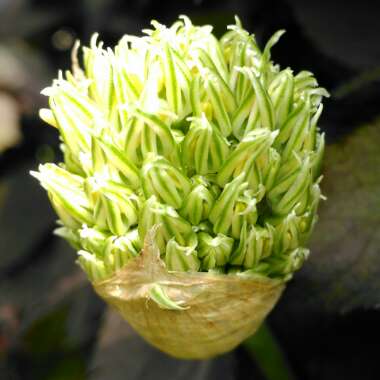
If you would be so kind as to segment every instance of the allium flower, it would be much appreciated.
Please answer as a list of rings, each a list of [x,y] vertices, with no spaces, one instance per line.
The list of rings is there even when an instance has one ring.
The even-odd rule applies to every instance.
[[[210,26],[194,26],[186,16],[168,28],[154,21],[152,30],[144,30],[144,37],[124,36],[113,50],[104,48],[97,35],[93,36],[90,46],[83,48],[83,71],[75,64],[72,72],[61,73],[43,93],[48,96],[50,109],[41,109],[41,117],[60,131],[64,163],[41,165],[38,172],[32,173],[46,190],[62,224],[56,233],[67,239],[78,252],[78,262],[101,295],[117,307],[141,334],[168,353],[183,357],[204,357],[228,350],[255,329],[281,293],[282,285],[303,263],[309,253],[306,244],[315,223],[319,198],[320,165],[324,149],[324,136],[318,132],[317,122],[322,111],[321,97],[329,95],[317,83],[312,73],[304,71],[295,74],[288,68],[282,70],[270,60],[270,50],[284,32],[276,32],[261,52],[253,36],[243,29],[238,19],[220,40],[215,37]],[[209,303],[221,293],[227,306],[242,312],[242,305],[233,305],[235,287],[241,291],[240,302],[256,308],[252,313],[263,316],[241,329],[233,342],[225,338],[216,346],[203,344],[206,339],[199,326],[191,327],[179,321],[190,312],[193,320],[214,320],[217,316],[207,317],[207,305],[202,306],[203,313],[194,310],[194,299],[207,295]],[[161,326],[145,325],[133,317],[135,310],[131,305],[139,298],[153,301],[155,313],[146,311],[161,320]],[[166,313],[178,313],[177,333],[171,338],[164,321]],[[194,351],[183,346],[181,327],[199,337]],[[242,315],[226,316],[219,303],[219,319],[239,320]],[[159,249],[160,260],[150,253]],[[270,288],[271,297],[264,294]],[[228,334],[228,323],[223,327]]]

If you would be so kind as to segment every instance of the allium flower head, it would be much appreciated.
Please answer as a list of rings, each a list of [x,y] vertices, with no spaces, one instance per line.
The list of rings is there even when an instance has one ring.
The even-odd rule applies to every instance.
[[[315,223],[318,204],[321,194],[319,189],[321,161],[324,149],[324,135],[320,133],[317,124],[322,111],[322,98],[329,95],[317,82],[312,73],[305,71],[295,73],[289,68],[282,69],[271,61],[270,50],[284,32],[276,32],[261,51],[254,37],[243,29],[238,19],[219,40],[213,35],[211,26],[194,26],[188,18],[183,16],[170,27],[152,21],[152,29],[145,30],[142,37],[125,35],[113,49],[104,47],[95,33],[89,46],[82,49],[83,69],[75,62],[72,72],[60,73],[51,86],[42,92],[49,98],[49,108],[40,111],[41,118],[59,130],[64,161],[58,165],[50,164],[41,165],[38,172],[33,172],[47,192],[61,224],[56,233],[68,240],[78,252],[78,262],[93,283],[110,278],[139,257],[145,238],[155,228],[154,242],[168,272],[208,272],[226,277],[289,279],[302,265],[309,253],[306,244]],[[163,308],[175,308],[162,287],[157,284],[149,289],[149,296]]]
[[[66,231],[63,235],[79,249],[79,263],[92,279],[107,277],[139,252],[132,246],[140,246],[148,230],[158,223],[157,243],[169,271],[205,271],[219,267],[223,272],[248,270],[270,276],[287,276],[302,264],[308,253],[304,247],[315,220],[320,194],[318,184],[319,169],[325,139],[318,131],[317,122],[322,110],[321,98],[328,93],[319,87],[313,75],[305,71],[295,74],[288,68],[282,70],[270,60],[270,50],[284,31],[277,32],[261,52],[253,36],[243,30],[238,20],[220,40],[215,38],[210,26],[194,26],[187,17],[183,17],[169,28],[152,21],[153,29],[145,30],[143,37],[124,36],[114,49],[105,48],[94,34],[90,46],[83,48],[84,70],[79,69],[61,74],[43,93],[48,96],[50,109],[41,110],[41,117],[60,131],[65,163],[42,165],[35,175],[49,194],[50,199]],[[126,242],[119,259],[107,257],[115,252],[106,248],[109,241]],[[84,231],[92,230],[90,238]]]

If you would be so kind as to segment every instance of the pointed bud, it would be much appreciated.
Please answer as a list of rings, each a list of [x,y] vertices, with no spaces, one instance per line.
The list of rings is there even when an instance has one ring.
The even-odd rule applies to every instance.
[[[170,205],[176,209],[180,208],[191,189],[191,180],[162,156],[149,155],[145,161],[141,169],[142,185],[145,197],[148,198],[153,195],[161,202]]]
[[[80,243],[82,248],[87,251],[102,257],[104,253],[104,249],[106,240],[110,235],[99,230],[95,228],[90,228],[85,225],[78,231],[79,233]]]
[[[253,268],[263,259],[271,255],[274,238],[274,230],[272,226],[268,224],[266,227],[254,226],[256,225],[249,226],[246,222],[241,230],[239,246],[233,254],[230,261],[234,265],[240,265],[248,269]]]
[[[184,218],[188,220],[194,225],[198,225],[202,221],[207,219],[215,201],[215,197],[209,189],[209,185],[205,180],[204,183],[197,184],[191,191],[185,200],[180,213]]]
[[[183,106],[182,101],[181,86],[180,88],[178,77],[178,69],[175,64],[172,50],[168,43],[165,43],[162,50],[162,58],[161,56],[164,72],[165,83],[166,93],[166,97],[171,108],[177,115],[181,114],[181,110]]]
[[[213,126],[207,119],[203,112],[201,118],[193,118],[188,132],[183,142],[183,157],[185,165],[191,169],[194,169],[197,174],[203,175],[217,172],[225,160],[229,152],[229,145],[227,141],[215,126]]]
[[[249,188],[253,190],[259,203],[267,191],[271,189],[275,180],[277,173],[281,163],[281,157],[274,148],[269,148],[256,159],[247,170],[247,174],[246,179],[249,184]]]
[[[294,108],[287,118],[285,122],[281,126],[279,135],[278,135],[274,144],[275,148],[279,150],[282,146],[283,147],[292,135],[294,130],[300,131],[305,123],[310,113],[309,108],[309,103],[303,101]]]
[[[296,103],[300,99],[310,96],[312,105],[316,108],[318,107],[321,100],[323,96],[328,97],[330,96],[328,92],[323,88],[318,87],[318,83],[314,76],[311,72],[307,71],[302,71],[294,77],[295,88],[294,89],[294,99]]]
[[[285,30],[278,30],[273,34],[267,42],[264,48],[261,59],[260,71],[264,73],[268,73],[268,67],[270,64],[271,52],[271,48],[278,42],[281,37],[285,32]]]
[[[228,84],[228,78],[229,74],[219,45],[213,36],[209,36],[206,46],[204,44],[197,49],[197,56],[202,66],[202,63],[207,70],[204,70],[206,75],[210,74],[209,77],[206,76],[206,81],[211,80],[216,89],[218,89],[219,100],[215,99],[212,103],[216,100],[216,102],[223,106],[227,112],[232,112],[236,107],[236,101],[233,93]],[[214,94],[210,94],[210,98],[214,96]],[[205,83],[206,89],[207,92],[207,83]]]
[[[311,186],[310,191],[309,198],[308,203],[309,201],[309,206],[307,207],[307,211],[299,216],[299,225],[300,241],[300,245],[305,245],[309,239],[314,227],[314,226],[318,219],[317,210],[319,203],[320,199],[324,197],[321,194],[320,188],[318,183],[316,183]]]
[[[75,156],[71,150],[70,151],[69,147],[62,143],[61,145],[60,143],[60,150],[62,151],[64,159],[65,164],[65,168],[70,172],[74,174],[82,176],[86,174],[86,173],[82,165],[80,158],[80,156]]]
[[[152,195],[145,203],[141,211],[138,227],[139,234],[141,241],[143,241],[147,232],[155,225],[159,226],[156,233],[155,238],[156,241],[161,253],[165,252],[166,245],[169,240],[174,237],[178,244],[185,246],[194,238],[194,233],[192,229],[191,224],[181,217],[179,215],[176,210],[172,207],[158,202],[156,197]]]
[[[271,222],[275,227],[275,238],[274,245],[273,249],[275,254],[281,254],[287,251],[293,250],[299,246],[300,246],[300,217],[297,216],[294,210],[291,213],[284,217],[277,220],[271,220]]]
[[[163,156],[174,164],[179,164],[178,148],[175,140],[169,126],[156,115],[143,110],[136,107],[132,112],[133,117],[130,120],[126,128],[125,141],[126,141],[124,150],[127,157],[136,165],[140,165],[145,157],[150,153],[152,153]]]
[[[271,97],[273,105],[275,115],[276,123],[277,128],[281,129],[287,118],[290,112],[293,101],[294,82],[292,73],[290,69],[287,69],[280,72],[271,83],[268,92]]]
[[[54,230],[54,234],[64,239],[76,250],[80,250],[81,246],[79,236],[76,229],[72,229],[64,226],[60,226],[62,227],[59,227]]]
[[[89,91],[92,97],[105,113],[107,113],[112,109],[114,92],[112,67],[111,62],[111,57],[109,51],[103,49],[103,42],[97,42],[98,34],[94,34],[91,39],[90,48],[83,47],[84,64],[86,75],[91,81],[89,88]]]
[[[90,129],[94,119],[102,117],[92,101],[84,94],[71,84],[60,77],[59,79],[55,80],[52,87],[44,90],[43,94],[49,95],[49,105],[53,116],[49,116],[49,120],[54,121],[58,128],[65,144],[67,145],[74,155],[78,155],[82,151],[89,151]],[[41,116],[47,116],[46,113]]]
[[[110,230],[113,235],[124,235],[129,229],[133,225],[137,224],[140,207],[140,199],[134,192],[124,185],[113,181],[108,180],[99,176],[89,177],[86,183],[87,192],[92,202],[94,211],[94,217],[98,227]]]
[[[267,192],[271,190],[275,182],[276,177],[281,163],[281,157],[279,153],[273,148],[269,148],[269,150],[265,158],[265,162],[263,172],[263,183],[265,188]]]
[[[202,268],[207,270],[226,265],[228,262],[231,254],[234,241],[232,238],[222,234],[218,234],[214,237],[207,233],[201,232],[198,235],[199,244],[198,251],[198,255],[202,260]]]
[[[75,228],[79,227],[82,223],[92,224],[93,220],[90,210],[90,205],[83,188],[84,181],[82,177],[70,173],[64,169],[59,167],[54,164],[39,165],[39,172],[31,172],[31,174],[39,180],[41,184],[48,192],[54,208],[61,219],[67,227]]]
[[[271,191],[267,194],[270,205],[273,212],[278,215],[284,215],[288,214],[296,207],[297,214],[302,214],[307,206],[307,202],[312,179],[311,166],[309,157],[305,157],[307,158],[302,162],[301,166],[296,167],[296,170],[292,173],[291,177],[279,178],[274,185]]]
[[[294,78],[295,88],[295,95],[298,97],[296,98],[300,97],[303,92],[308,89],[316,88],[318,85],[318,83],[312,72],[304,70],[298,73]]]
[[[217,182],[222,187],[235,178],[252,165],[252,162],[270,147],[277,135],[277,131],[272,132],[267,129],[258,129],[248,133],[227,158],[224,164],[221,168],[217,176]]]
[[[257,128],[259,121],[258,103],[255,100],[255,93],[251,87],[248,92],[245,97],[235,110],[232,117],[232,122],[233,134],[239,141],[243,139],[246,134],[247,133]],[[250,81],[241,72],[236,70],[240,76],[244,78],[249,84],[251,86]]]
[[[95,282],[103,280],[110,276],[112,272],[107,269],[103,261],[87,251],[81,250],[78,253],[78,263],[87,275],[89,277],[90,281]]]
[[[225,137],[229,136],[232,131],[232,126],[231,122],[230,117],[227,111],[226,106],[222,97],[222,88],[221,83],[214,75],[207,71],[205,78],[205,87],[208,98],[212,106],[214,118],[217,126],[221,134]]]
[[[198,271],[200,268],[200,261],[198,258],[196,248],[197,242],[195,234],[187,246],[183,246],[177,243],[175,239],[170,239],[166,245],[165,262],[166,266],[169,271]]]
[[[261,78],[256,76],[253,68],[246,67],[238,68],[238,70],[248,77],[251,82],[255,95],[255,100],[257,104],[260,116],[260,127],[268,129],[273,130],[275,126],[275,117],[272,102],[267,92],[263,86],[260,80]]]
[[[285,277],[286,280],[290,279],[293,273],[294,272],[301,268],[304,262],[309,256],[309,250],[305,248],[300,247],[286,253],[278,256],[274,255],[268,258],[265,262],[269,267],[269,274],[272,276],[276,276]]]
[[[234,238],[239,238],[240,234],[240,229],[244,221],[253,224],[257,221],[256,198],[254,198],[251,190],[246,191],[249,183],[244,182],[245,173],[243,172],[231,182],[226,185],[223,191],[215,203],[209,215],[209,220],[213,223],[214,227],[213,228],[215,233],[221,233],[226,235],[231,234]]]
[[[194,76],[191,82],[190,93],[190,99],[192,111],[194,116],[199,117],[201,117],[202,113],[201,98],[201,77],[199,74]]]
[[[305,103],[305,106],[301,112],[297,121],[293,126],[292,134],[283,146],[282,145],[283,150],[281,154],[283,161],[286,161],[290,156],[303,150],[305,142],[307,139],[310,132],[310,115],[311,115],[310,102],[308,99]]]
[[[58,125],[53,113],[50,109],[49,109],[44,108],[39,110],[39,117],[45,122],[51,126],[58,128]]]
[[[105,243],[104,250],[104,261],[107,269],[113,272],[122,268],[131,259],[139,254],[141,247],[141,243],[138,235],[137,228],[129,232],[123,236],[112,236],[107,239]]]
[[[315,179],[319,177],[322,169],[322,159],[324,154],[325,146],[325,135],[323,132],[322,134],[318,134],[316,140],[316,149],[313,156],[312,161],[312,163],[313,179]]]
[[[140,179],[139,172],[137,168],[126,156],[119,148],[105,141],[101,138],[94,138],[98,144],[102,149],[106,158],[108,163],[115,167],[121,174],[123,179],[127,185],[134,189],[138,188],[140,185]],[[101,157],[98,157],[98,160],[101,160]],[[98,153],[95,150],[94,154]]]

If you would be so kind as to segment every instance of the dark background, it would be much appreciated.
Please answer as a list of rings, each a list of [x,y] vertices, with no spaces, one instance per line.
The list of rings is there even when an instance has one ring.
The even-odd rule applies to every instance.
[[[266,379],[270,380],[379,379],[380,325],[380,107],[380,4],[376,1],[330,1],[274,0],[270,1],[216,0],[172,1],[136,0],[68,0],[64,1],[0,0],[0,139],[6,128],[19,128],[22,136],[17,145],[0,154],[0,379],[5,380],[158,379]],[[297,274],[268,320],[271,339],[258,337],[249,350],[245,346],[211,361],[189,362],[170,359],[147,345],[99,300],[76,265],[74,252],[63,242],[51,235],[56,220],[44,193],[27,173],[41,162],[59,159],[58,135],[38,119],[37,111],[46,101],[39,93],[57,74],[58,70],[70,67],[70,50],[76,38],[87,44],[93,32],[98,31],[107,45],[113,45],[124,33],[137,34],[154,19],[170,25],[180,14],[186,14],[197,24],[212,24],[217,35],[221,35],[235,14],[239,15],[246,29],[255,34],[261,45],[277,30],[285,28],[287,32],[273,50],[273,59],[283,67],[290,66],[296,71],[306,69],[314,72],[319,81],[332,95],[325,103],[325,110],[319,126],[327,135],[324,190],[329,200],[321,206],[321,217],[311,243],[312,255],[305,267]]]

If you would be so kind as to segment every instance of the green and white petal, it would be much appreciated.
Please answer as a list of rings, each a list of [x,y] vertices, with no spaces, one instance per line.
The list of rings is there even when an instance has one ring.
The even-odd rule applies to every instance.
[[[83,189],[84,182],[82,177],[72,174],[64,169],[59,167],[54,164],[39,165],[39,172],[31,172],[31,174],[39,180],[41,184],[48,192],[49,196],[56,211],[68,227],[77,228],[83,223],[92,224],[93,220],[90,210],[90,204]]]
[[[208,270],[223,266],[227,264],[229,260],[232,250],[234,242],[234,239],[222,234],[218,234],[214,236],[204,232],[200,232],[198,235],[198,256],[202,261],[202,268]]]
[[[215,197],[214,196],[206,184],[197,184],[191,191],[185,199],[182,207],[179,212],[184,218],[188,220],[194,225],[198,225],[202,221],[207,219],[215,201]]]
[[[66,240],[75,250],[79,250],[81,249],[81,245],[79,235],[76,229],[69,228],[64,226],[62,226],[57,228],[53,231],[54,235],[58,236]]]
[[[78,253],[78,258],[77,262],[87,275],[92,282],[96,282],[101,281],[109,277],[112,272],[110,272],[102,260],[96,257],[95,255],[81,249]]]
[[[169,240],[173,238],[178,242],[178,244],[186,246],[194,237],[194,232],[190,223],[181,217],[173,207],[158,202],[156,197],[152,195],[145,203],[140,214],[138,228],[140,239],[143,241],[147,232],[154,226],[158,224],[158,228],[156,232],[155,239],[161,253],[165,252],[166,245]]]
[[[182,148],[184,164],[189,168],[195,171],[197,174],[204,175],[217,172],[222,165],[229,153],[229,144],[217,128],[208,121],[204,113],[203,112],[201,118],[193,118],[188,132],[182,144]]]
[[[248,133],[230,154],[218,173],[217,177],[217,181],[220,186],[224,186],[233,179],[240,175],[243,171],[248,175],[247,169],[251,166],[253,161],[263,153],[270,148],[278,133],[276,130],[272,132],[267,129],[258,129]]]
[[[250,269],[256,267],[260,261],[271,255],[274,241],[274,228],[268,224],[264,227],[256,226],[250,226],[246,223],[242,226],[239,245],[231,257],[230,264],[236,265],[240,265],[247,269]]]
[[[188,246],[184,246],[177,243],[177,242],[174,238],[169,240],[166,246],[165,259],[166,268],[170,271],[180,271],[184,272],[191,271],[199,271],[201,263],[198,258],[196,249],[197,243],[196,236],[190,241]]]
[[[78,231],[80,243],[83,249],[90,252],[95,254],[99,257],[103,256],[106,240],[111,234],[99,230],[96,228],[92,228],[85,225],[80,229]]]
[[[143,165],[141,170],[142,186],[146,199],[154,195],[160,202],[165,203],[177,209],[179,209],[190,192],[192,186],[189,178],[167,160],[164,157],[149,155]]]

